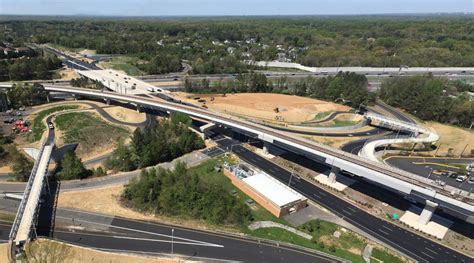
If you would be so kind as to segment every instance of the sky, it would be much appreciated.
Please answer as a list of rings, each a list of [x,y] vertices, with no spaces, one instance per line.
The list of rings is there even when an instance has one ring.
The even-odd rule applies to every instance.
[[[43,15],[90,15],[123,16],[193,16],[248,15],[332,15],[336,14],[345,15],[353,14],[430,13],[474,12],[474,0],[0,0],[0,14]]]

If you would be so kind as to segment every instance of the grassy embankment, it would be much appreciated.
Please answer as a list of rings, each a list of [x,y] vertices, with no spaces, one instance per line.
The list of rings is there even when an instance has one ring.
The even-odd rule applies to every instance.
[[[43,119],[53,113],[62,111],[67,110],[76,109],[80,107],[76,105],[62,105],[64,106],[59,106],[55,107],[45,110],[39,112],[33,120],[31,126],[31,132],[27,134],[29,143],[30,142],[35,142],[41,139],[42,135],[46,129],[46,125],[42,123]]]
[[[78,155],[89,153],[92,153],[104,147],[109,147],[114,145],[119,141],[127,137],[130,133],[129,129],[110,124],[91,113],[77,112],[72,113],[67,113],[57,116],[54,121],[58,129],[63,133],[62,136],[64,143],[78,143],[79,145],[77,151]]]

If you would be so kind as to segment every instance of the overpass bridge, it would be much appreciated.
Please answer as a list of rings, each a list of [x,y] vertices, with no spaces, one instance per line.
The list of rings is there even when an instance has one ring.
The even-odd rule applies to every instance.
[[[45,180],[47,180],[48,167],[54,146],[54,135],[51,136],[52,132],[51,131],[48,137],[41,145],[38,156],[35,162],[28,181],[21,201],[9,235],[9,242],[12,247],[12,256],[15,256],[33,236],[35,233],[35,227],[40,200],[44,189]]]
[[[167,112],[181,112],[197,118],[203,119],[215,124],[221,125],[231,128],[235,131],[260,140],[266,145],[271,144],[332,166],[334,170],[333,174],[337,174],[340,169],[359,176],[405,195],[418,196],[420,200],[438,203],[438,207],[452,211],[459,217],[470,222],[474,222],[474,199],[469,193],[453,188],[441,187],[431,180],[425,179],[405,171],[353,155],[334,148],[301,138],[267,127],[224,114],[212,112],[208,110],[165,101],[159,101],[143,97],[88,89],[52,86],[45,86],[46,90],[52,92],[62,92],[71,94],[101,98],[107,100],[113,100],[122,101]]]
[[[376,148],[385,145],[403,143],[433,143],[439,140],[439,135],[435,132],[418,124],[384,116],[370,112],[366,112],[363,116],[373,123],[376,122],[375,126],[381,126],[396,131],[406,131],[410,133],[409,135],[405,135],[399,136],[399,134],[395,135],[381,137],[377,138],[377,137],[367,140],[362,148],[359,152],[359,156],[374,161],[379,161],[376,155]]]

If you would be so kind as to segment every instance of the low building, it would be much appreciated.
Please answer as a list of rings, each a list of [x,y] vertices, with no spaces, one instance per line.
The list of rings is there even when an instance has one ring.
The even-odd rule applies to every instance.
[[[292,189],[264,172],[258,171],[256,172],[244,166],[227,166],[223,173],[232,181],[233,185],[238,188],[275,216],[280,217],[297,211],[307,206],[307,198]]]

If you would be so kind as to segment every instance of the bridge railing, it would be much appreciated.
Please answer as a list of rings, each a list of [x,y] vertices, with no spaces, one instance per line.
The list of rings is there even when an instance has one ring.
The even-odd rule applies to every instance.
[[[48,141],[49,140],[45,140],[40,147],[39,152],[37,158],[34,163],[33,167],[31,171],[30,176],[25,189],[22,200],[21,201],[10,232],[9,236],[9,240],[12,241],[16,238],[21,220],[25,211],[26,204],[31,191],[32,187],[38,168],[44,149]]]

